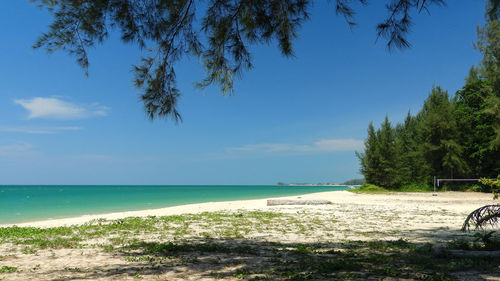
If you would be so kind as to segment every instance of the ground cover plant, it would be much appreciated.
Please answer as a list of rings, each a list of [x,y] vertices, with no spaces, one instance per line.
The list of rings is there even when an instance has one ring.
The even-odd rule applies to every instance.
[[[449,249],[454,249],[472,251],[500,251],[500,233],[491,230],[489,231],[484,231],[476,232],[471,236],[466,237],[462,237],[452,240],[448,245]]]

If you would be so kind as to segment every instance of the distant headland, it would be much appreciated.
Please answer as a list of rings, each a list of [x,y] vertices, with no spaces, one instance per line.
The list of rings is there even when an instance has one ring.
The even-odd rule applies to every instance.
[[[321,183],[290,183],[278,182],[277,185],[280,186],[337,186],[356,185],[361,185],[365,183],[366,182],[364,178],[359,178],[361,179],[353,179],[346,181],[342,183],[333,182]]]

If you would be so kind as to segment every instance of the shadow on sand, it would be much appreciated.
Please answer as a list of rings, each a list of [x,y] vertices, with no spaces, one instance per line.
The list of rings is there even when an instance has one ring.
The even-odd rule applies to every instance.
[[[329,243],[311,243],[289,244],[250,239],[222,239],[196,238],[194,239],[162,242],[134,239],[107,250],[118,256],[123,263],[97,268],[89,271],[72,274],[67,271],[51,272],[61,276],[60,280],[83,279],[127,279],[164,280],[333,280],[341,279],[358,280],[402,279],[427,280],[483,280],[488,277],[500,277],[500,261],[486,258],[458,258],[450,256],[442,251],[436,251],[436,246],[428,243],[411,243],[404,239],[385,241],[381,240],[365,241],[333,241]],[[412,236],[435,237],[437,229],[412,231]],[[403,238],[406,233],[400,233]]]

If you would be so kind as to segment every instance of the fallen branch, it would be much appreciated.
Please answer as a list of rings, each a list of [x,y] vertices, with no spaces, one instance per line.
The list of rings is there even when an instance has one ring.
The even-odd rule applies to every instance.
[[[470,231],[471,226],[475,226],[475,229],[482,229],[489,224],[492,227],[494,227],[500,223],[500,204],[495,205],[487,205],[477,209],[470,213],[466,219],[462,227],[461,231]]]

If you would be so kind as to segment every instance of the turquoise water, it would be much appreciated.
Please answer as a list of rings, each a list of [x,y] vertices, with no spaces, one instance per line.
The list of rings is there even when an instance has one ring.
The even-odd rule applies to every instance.
[[[0,186],[0,224],[69,217],[91,214],[96,214],[123,211],[138,210],[173,206],[194,203],[250,199],[295,195],[317,192],[347,190],[347,186],[216,186]]]

